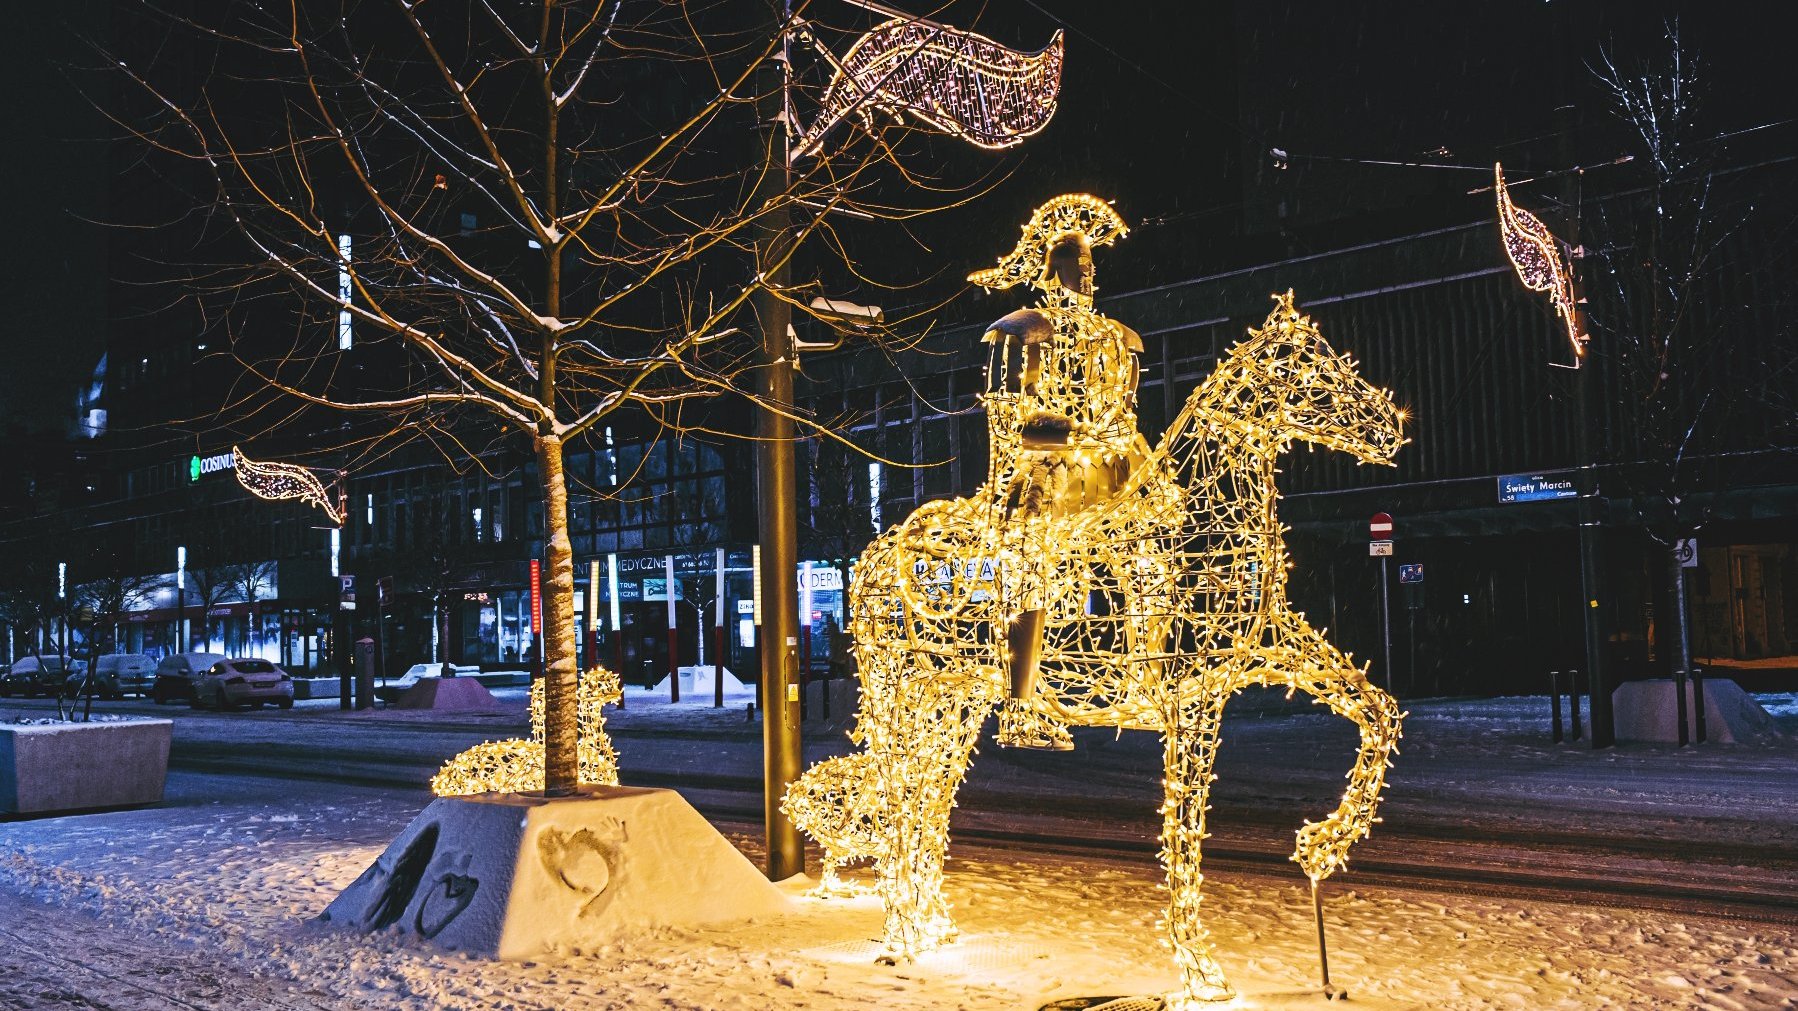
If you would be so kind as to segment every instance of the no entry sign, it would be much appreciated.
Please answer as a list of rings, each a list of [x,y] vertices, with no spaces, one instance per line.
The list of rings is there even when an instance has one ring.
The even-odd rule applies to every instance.
[[[1391,515],[1384,512],[1380,512],[1373,515],[1370,520],[1369,528],[1371,540],[1379,541],[1392,539],[1393,525],[1393,519]]]

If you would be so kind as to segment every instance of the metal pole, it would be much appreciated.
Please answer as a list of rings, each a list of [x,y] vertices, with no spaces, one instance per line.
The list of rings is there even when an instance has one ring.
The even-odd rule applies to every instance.
[[[1557,744],[1563,742],[1564,736],[1559,679],[1559,672],[1550,670],[1549,674],[1551,690],[1551,711],[1552,741]]]
[[[1393,674],[1390,626],[1389,591],[1388,587],[1389,556],[1381,556],[1381,596],[1384,651],[1384,671],[1387,682],[1386,687],[1388,691],[1396,690]]]
[[[1576,669],[1568,671],[1569,679],[1569,695],[1571,739],[1580,740],[1584,734],[1582,727],[1579,679],[1580,672]]]
[[[1688,672],[1690,667],[1685,610],[1685,587],[1683,559],[1675,546],[1666,553],[1671,569],[1671,608],[1674,612],[1672,646],[1670,659],[1676,696],[1677,745],[1684,748],[1689,742],[1687,694]]]
[[[618,586],[618,566],[616,553],[609,553],[607,576],[609,613],[616,674],[619,680],[620,693],[617,708],[621,710],[625,708],[625,681],[623,641],[620,614],[620,606]]]
[[[590,559],[585,604],[587,634],[583,638],[585,645],[585,668],[590,669],[599,667],[598,648],[598,598],[600,587],[600,561],[596,558]]]
[[[724,689],[723,680],[725,669],[724,663],[725,651],[725,568],[726,556],[723,548],[717,548],[716,552],[715,613],[714,636],[715,648],[713,662],[714,708],[722,708],[724,703]]]
[[[1409,656],[1407,670],[1407,690],[1417,691],[1420,680],[1417,664],[1417,645],[1416,624],[1417,608],[1412,601],[1408,601],[1407,614],[1409,649]]]
[[[678,653],[678,620],[676,608],[674,563],[672,555],[665,555],[665,563],[666,611],[668,630],[670,700],[674,704],[680,701]]]
[[[1691,671],[1691,682],[1693,686],[1693,707],[1695,727],[1695,742],[1699,744],[1707,743],[1706,712],[1704,689],[1704,676],[1701,668],[1694,667]]]
[[[1592,433],[1592,408],[1597,399],[1595,366],[1587,356],[1573,375],[1578,497],[1577,505],[1579,557],[1582,592],[1582,611],[1590,719],[1590,745],[1595,749],[1614,745],[1614,722],[1606,651],[1601,520],[1604,504],[1599,484]],[[1570,210],[1565,228],[1569,247],[1580,248],[1580,173],[1570,172],[1563,177],[1563,202]],[[1573,105],[1567,99],[1556,111],[1560,122],[1560,153],[1563,164],[1574,164],[1571,145],[1576,127]],[[1570,281],[1574,289],[1574,325],[1579,334],[1587,332],[1576,263],[1570,266]],[[1558,44],[1560,25],[1556,22]]]
[[[1331,984],[1330,980],[1322,905],[1321,893],[1318,880],[1310,880],[1311,890],[1318,941],[1323,992],[1327,1000],[1336,1000],[1345,995]]]
[[[763,407],[758,413],[756,454],[761,578],[764,607],[760,689],[764,731],[764,808],[768,878],[779,881],[804,871],[803,849],[797,830],[779,805],[788,787],[800,774],[801,744],[796,675],[797,621],[797,527],[792,422],[787,413],[792,403],[794,369],[790,305],[764,288],[753,299],[762,337],[760,378]],[[767,162],[751,206],[769,205],[788,187],[787,61],[766,62],[758,73],[758,121],[767,132],[762,137]],[[785,203],[778,203],[755,222],[757,271],[767,286],[784,287],[789,275],[784,263],[790,251],[789,217]],[[774,30],[785,33],[790,13],[785,1],[769,5]]]

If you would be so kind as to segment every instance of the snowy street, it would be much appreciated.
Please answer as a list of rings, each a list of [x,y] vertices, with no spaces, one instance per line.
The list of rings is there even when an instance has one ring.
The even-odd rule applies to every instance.
[[[175,710],[177,758],[165,804],[154,808],[0,823],[0,1006],[26,1008],[938,1008],[1034,1009],[1054,999],[1163,991],[1174,981],[1155,926],[1161,900],[1153,849],[1156,741],[1148,735],[1092,735],[1068,755],[982,750],[958,816],[948,884],[964,939],[907,967],[874,966],[879,909],[868,900],[827,903],[800,897],[778,922],[678,932],[522,964],[476,961],[394,933],[372,939],[308,923],[429,799],[414,783],[435,761],[474,740],[510,733],[522,712],[472,719],[298,709],[291,714],[190,714]],[[1798,995],[1798,758],[1790,748],[1625,748],[1600,753],[1546,743],[1527,700],[1416,703],[1381,827],[1344,874],[1326,884],[1332,975],[1362,1007],[1789,1007]],[[1348,760],[1349,735],[1325,715],[1247,699],[1227,728],[1207,879],[1207,919],[1246,1007],[1321,1006],[1310,905],[1301,874],[1282,860],[1298,817],[1319,810]],[[757,773],[757,728],[707,708],[669,707],[636,699],[615,721],[626,782],[693,780],[689,795],[753,860],[760,860],[755,796],[741,790]],[[352,761],[373,785],[332,782],[333,762]],[[1604,876],[1624,882],[1607,900]],[[1697,898],[1654,896],[1684,887]]]
[[[801,899],[781,922],[702,932],[665,932],[633,944],[524,964],[487,963],[433,950],[404,935],[364,938],[304,923],[364,866],[424,799],[414,792],[177,773],[166,808],[9,825],[5,831],[3,1001],[19,1008],[640,1008],[1027,1008],[1074,995],[1154,991],[1172,983],[1155,940],[1156,873],[1139,861],[1039,856],[962,846],[949,885],[965,933],[962,943],[908,967],[887,970],[871,964],[879,911],[864,900],[834,905]],[[1333,970],[1361,1005],[1377,1007],[1783,1007],[1798,993],[1798,933],[1791,928],[1558,904],[1354,886],[1351,875],[1329,889]],[[1316,965],[1305,892],[1296,875],[1217,873],[1208,903],[1215,932],[1248,1006],[1309,1006]],[[746,826],[730,825],[736,842],[755,855]]]

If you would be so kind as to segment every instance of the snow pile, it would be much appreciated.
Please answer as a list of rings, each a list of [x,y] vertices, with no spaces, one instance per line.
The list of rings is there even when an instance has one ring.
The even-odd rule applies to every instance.
[[[421,677],[392,704],[394,708],[406,710],[434,710],[439,711],[494,710],[500,708],[500,702],[486,687],[472,677]]]
[[[772,885],[676,792],[596,785],[564,799],[510,793],[440,798],[432,802],[358,879],[332,902],[320,919],[366,931],[396,928],[452,948],[515,959],[627,940],[659,927],[701,925],[769,916],[785,911],[786,903]]]

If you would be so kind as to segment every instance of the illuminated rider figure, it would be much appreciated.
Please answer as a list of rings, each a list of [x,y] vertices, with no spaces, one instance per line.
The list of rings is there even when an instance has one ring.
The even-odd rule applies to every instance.
[[[970,280],[994,290],[1026,282],[1044,293],[1039,306],[1012,312],[991,325],[982,339],[991,346],[987,386],[991,475],[1003,535],[1002,583],[1012,617],[1007,633],[1008,699],[1000,709],[1000,745],[1064,750],[1072,745],[1066,728],[1030,707],[1043,657],[1046,585],[1061,560],[1050,556],[1046,546],[1059,541],[1047,528],[1087,510],[1103,507],[1150,450],[1136,428],[1136,392],[1142,343],[1135,331],[1094,311],[1093,246],[1108,244],[1127,232],[1120,218],[1104,203],[1088,196],[1067,196],[1045,205],[1025,227],[1022,241],[997,267],[971,275]]]

